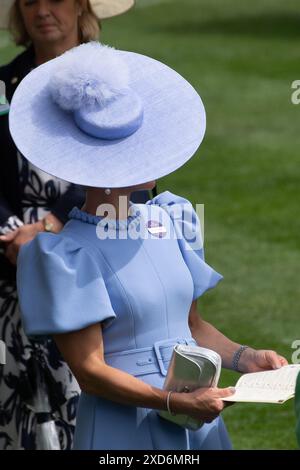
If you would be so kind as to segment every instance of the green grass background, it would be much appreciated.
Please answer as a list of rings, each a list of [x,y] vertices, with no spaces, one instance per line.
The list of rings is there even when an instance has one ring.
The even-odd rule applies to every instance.
[[[195,157],[180,170],[159,181],[159,191],[168,190],[189,198],[192,203],[205,203],[205,241],[207,261],[225,276],[223,282],[199,301],[199,309],[204,317],[236,341],[259,348],[273,348],[291,360],[291,342],[300,337],[299,324],[299,306],[300,302],[299,279],[300,256],[299,247],[299,153],[300,135],[299,128],[300,106],[291,105],[291,82],[300,78],[299,62],[300,16],[299,3],[295,0],[254,0],[250,1],[230,0],[175,0],[155,1],[139,0],[136,9],[125,16],[103,22],[102,41],[123,49],[132,50],[152,56],[170,65],[188,79],[201,94],[207,110],[207,133],[203,144]],[[223,414],[236,449],[296,449],[294,404],[292,399],[284,405],[240,404],[227,409]],[[18,52],[3,32],[0,36],[0,64],[6,63]],[[238,377],[234,372],[223,371],[221,384],[225,386],[234,384]]]

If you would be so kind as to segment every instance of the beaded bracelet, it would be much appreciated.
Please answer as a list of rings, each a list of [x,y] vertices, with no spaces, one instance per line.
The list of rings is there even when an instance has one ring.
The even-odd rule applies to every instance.
[[[241,355],[245,349],[249,348],[249,346],[243,345],[241,345],[233,355],[232,362],[232,369],[238,372],[241,372],[238,367],[238,365]]]
[[[176,416],[176,413],[172,412],[170,408],[170,397],[173,392],[174,391],[169,391],[167,397],[167,409],[169,413],[170,414],[174,416]]]

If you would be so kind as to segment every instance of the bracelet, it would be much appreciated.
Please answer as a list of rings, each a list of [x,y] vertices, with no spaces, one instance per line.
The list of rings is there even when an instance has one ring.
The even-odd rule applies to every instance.
[[[245,349],[249,348],[249,346],[243,345],[241,345],[233,355],[232,362],[232,369],[238,372],[241,372],[238,367],[238,365],[241,355]]]
[[[170,414],[174,416],[176,416],[176,414],[175,413],[171,411],[170,406],[170,397],[173,392],[174,391],[169,391],[167,397],[167,409],[169,413]]]
[[[48,220],[46,216],[42,221],[44,226],[44,231],[49,232],[53,232],[54,230],[54,223],[49,221],[49,218]]]

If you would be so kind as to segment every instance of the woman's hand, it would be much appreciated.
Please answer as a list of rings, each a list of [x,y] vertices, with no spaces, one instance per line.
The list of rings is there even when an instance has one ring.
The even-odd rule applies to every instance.
[[[279,355],[274,351],[270,350],[257,350],[250,348],[246,348],[243,352],[240,357],[238,366],[239,370],[243,373],[257,372],[262,371],[276,369],[288,364],[288,361],[283,357]]]
[[[171,411],[180,414],[186,414],[193,418],[209,423],[219,416],[225,407],[234,404],[231,402],[225,402],[221,399],[233,395],[235,391],[235,387],[222,388],[224,389],[216,388],[201,388],[189,393],[173,393],[170,398],[170,407]]]
[[[31,224],[24,225],[13,231],[5,235],[0,236],[0,241],[4,242],[6,245],[4,253],[8,260],[14,265],[16,265],[18,253],[21,246],[31,240],[36,236],[39,231],[44,231],[44,225],[42,221],[38,221],[38,222]]]
[[[43,219],[35,223],[31,224],[27,224],[20,227],[18,229],[8,233],[8,234],[0,236],[0,242],[3,242],[7,244],[4,254],[13,265],[16,265],[18,253],[21,246],[35,238],[36,234],[45,230]],[[52,232],[57,233],[63,228],[63,224],[57,217],[50,213],[46,216],[47,221],[53,224]]]

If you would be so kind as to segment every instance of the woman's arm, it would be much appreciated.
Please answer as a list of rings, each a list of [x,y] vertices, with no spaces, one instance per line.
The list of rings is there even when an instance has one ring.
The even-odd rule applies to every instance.
[[[31,224],[25,224],[16,228],[16,229],[0,236],[0,242],[4,242],[4,253],[6,257],[13,265],[17,265],[17,259],[19,251],[22,245],[30,241],[40,232],[45,231],[45,228],[43,220],[40,220],[36,222]],[[58,219],[54,215],[50,213],[45,218],[48,222],[52,224],[52,233],[59,233],[63,227],[62,222]]]
[[[234,353],[239,349],[241,345],[231,340],[209,323],[203,320],[197,310],[197,300],[192,303],[189,315],[189,326],[193,337],[199,346],[205,347],[213,350],[220,354],[222,358],[223,367],[230,369],[232,368],[232,362]],[[244,372],[253,372],[278,368],[288,363],[284,357],[278,355],[275,351],[267,350],[258,350],[249,347],[242,352],[239,362],[239,371]]]
[[[76,378],[82,390],[87,393],[100,396],[106,399],[123,404],[154,409],[166,410],[166,403],[168,392],[152,386],[133,376],[121,370],[111,367],[105,363],[103,346],[102,329],[98,323],[81,330],[69,333],[54,335],[54,339],[63,356]],[[170,402],[171,410],[176,413],[186,414],[210,422],[222,411],[225,405],[221,398],[233,394],[232,389],[204,388],[191,393],[173,393]]]
[[[189,315],[189,326],[193,337],[199,346],[205,347],[217,352],[222,358],[223,367],[230,369],[233,355],[240,346],[240,344],[230,340],[212,325],[208,322],[204,321],[197,310],[197,301],[193,301]]]
[[[100,324],[95,324],[84,329],[70,333],[55,335],[54,339],[62,354],[76,378],[81,389],[86,392],[91,394],[100,395],[104,398],[112,400],[124,404],[129,404],[139,406],[147,405],[152,408],[165,409],[166,397],[166,392],[155,388],[139,380],[127,373],[107,365],[104,361],[104,355],[102,334],[102,330]]]

